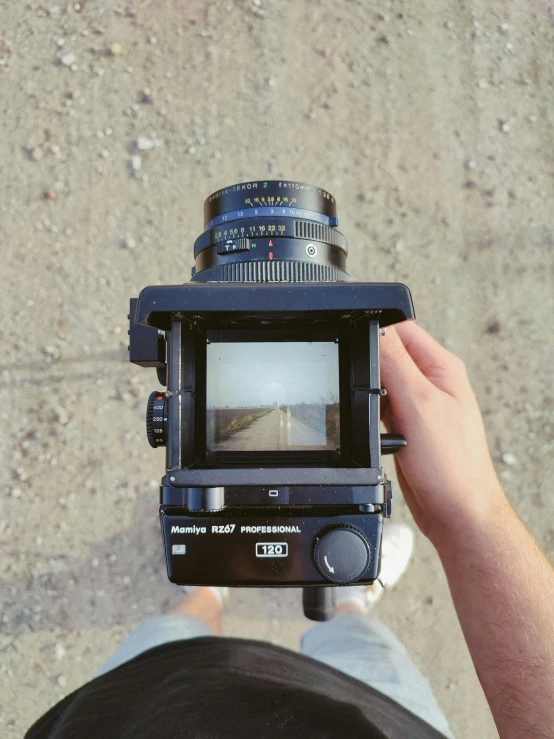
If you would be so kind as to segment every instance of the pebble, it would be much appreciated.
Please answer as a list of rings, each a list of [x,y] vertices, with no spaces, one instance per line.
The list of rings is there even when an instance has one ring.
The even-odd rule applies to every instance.
[[[54,200],[58,197],[55,191],[51,189],[48,188],[43,191],[43,198],[46,200]]]
[[[157,44],[157,37],[155,36],[150,36],[149,39],[149,43],[153,45]]]
[[[15,498],[17,498],[21,497],[22,493],[21,489],[19,488],[12,488],[10,491],[10,495]]]
[[[66,652],[65,648],[60,644],[56,644],[55,649],[55,655],[58,660],[62,660],[66,653]]]
[[[466,161],[466,165],[465,165],[467,169],[475,169],[476,167],[476,161],[471,159]]]
[[[139,136],[136,140],[136,148],[140,151],[146,151],[151,150],[157,147],[162,145],[163,141],[160,139],[152,139],[143,136]]]
[[[140,170],[142,165],[142,159],[140,155],[134,155],[130,158],[129,162],[131,169],[136,172]]]
[[[505,481],[509,481],[513,479],[513,475],[511,471],[506,469],[507,470],[504,470],[500,471],[499,476],[500,479]]]
[[[47,345],[43,347],[43,353],[52,358],[56,359],[60,357],[60,352],[58,348],[52,345]]]
[[[503,463],[508,465],[509,466],[515,466],[519,463],[517,458],[513,453],[509,452],[506,452],[501,455],[501,459]]]
[[[76,56],[72,53],[69,53],[62,55],[59,60],[63,66],[70,67],[76,62]]]
[[[152,93],[152,92],[151,88],[146,87],[141,91],[140,98],[140,102],[145,104],[149,104],[153,102]]]
[[[531,123],[535,123],[537,120],[537,116],[535,115],[529,115],[528,117],[528,121]]]
[[[99,559],[95,557],[91,559],[91,566],[94,568],[98,568],[99,566]]]
[[[109,152],[107,149],[103,149],[100,153],[100,156],[105,159],[109,158]]]
[[[504,23],[500,23],[498,27],[501,32],[503,33],[507,33],[510,29],[510,27],[508,23],[502,22]]]
[[[445,27],[448,29],[452,29],[454,27],[454,23],[451,21],[446,21],[445,23]]]
[[[506,133],[508,133],[511,129],[510,124],[506,121],[501,121],[500,120],[499,125],[501,132]]]
[[[57,677],[57,683],[59,687],[64,688],[65,688],[67,684],[67,680],[65,676],[62,674]]]
[[[126,233],[123,237],[122,241],[122,245],[124,248],[131,249],[136,247],[136,242],[132,235],[130,233]]]
[[[69,421],[69,416],[67,411],[64,407],[58,406],[53,409],[54,410],[54,414],[56,421],[62,425],[66,425]]]
[[[118,42],[113,42],[115,43],[112,43],[109,49],[111,55],[114,56],[118,56],[122,55],[123,51],[123,49],[122,44]]]

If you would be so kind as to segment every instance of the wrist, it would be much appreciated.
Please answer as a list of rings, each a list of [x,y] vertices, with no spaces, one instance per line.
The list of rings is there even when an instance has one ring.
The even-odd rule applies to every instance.
[[[453,509],[448,518],[437,523],[428,535],[445,566],[447,561],[466,556],[468,551],[473,545],[480,546],[491,540],[493,533],[505,531],[514,520],[519,520],[499,484],[491,488],[490,492],[483,496],[484,505],[477,505],[467,504],[465,499],[460,496],[463,504]]]

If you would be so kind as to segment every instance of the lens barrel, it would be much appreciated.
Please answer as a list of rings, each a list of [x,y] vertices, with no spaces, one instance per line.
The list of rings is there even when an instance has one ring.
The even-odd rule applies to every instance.
[[[246,182],[220,189],[207,198],[204,205],[205,232],[195,241],[194,252],[196,263],[192,277],[193,281],[272,282],[333,282],[350,280],[346,270],[347,244],[345,237],[337,229],[336,202],[332,195],[320,188],[302,183],[270,180]]]

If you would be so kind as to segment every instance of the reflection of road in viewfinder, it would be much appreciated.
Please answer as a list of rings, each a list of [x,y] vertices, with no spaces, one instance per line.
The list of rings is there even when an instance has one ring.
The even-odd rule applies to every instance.
[[[298,419],[292,416],[288,407],[286,412],[289,446],[299,449],[328,448],[326,436],[324,414],[322,426],[324,431],[319,431],[309,426]]]
[[[289,409],[283,411],[278,407],[257,420],[249,427],[238,432],[230,438],[217,444],[213,447],[215,451],[275,451],[291,449],[299,450],[322,449],[328,448],[325,434],[311,428],[297,419],[292,418]]]

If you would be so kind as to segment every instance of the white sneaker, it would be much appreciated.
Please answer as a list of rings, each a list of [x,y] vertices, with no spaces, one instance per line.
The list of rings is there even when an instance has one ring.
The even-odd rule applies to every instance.
[[[413,550],[414,542],[414,535],[411,528],[403,524],[385,523],[383,528],[381,571],[379,577],[371,587],[362,586],[346,587],[338,587],[336,593],[336,604],[355,603],[360,606],[360,610],[368,610],[378,602],[386,590],[391,589],[398,581],[409,565]]]

